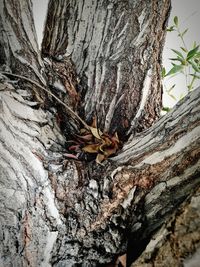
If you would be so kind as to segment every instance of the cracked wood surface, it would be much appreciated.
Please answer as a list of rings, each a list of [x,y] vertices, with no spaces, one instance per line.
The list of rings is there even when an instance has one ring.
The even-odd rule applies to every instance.
[[[54,194],[51,188],[47,172],[44,167],[42,160],[46,154],[46,150],[54,144],[55,146],[58,141],[63,142],[62,136],[57,133],[56,126],[52,129],[54,122],[50,122],[43,110],[34,108],[35,103],[23,99],[22,95],[27,96],[26,88],[19,93],[10,85],[5,83],[1,83],[0,100],[0,107],[1,111],[0,120],[0,167],[1,187],[0,191],[1,207],[1,217],[0,221],[1,227],[1,231],[0,266],[38,266],[42,258],[45,264],[44,254],[48,258],[48,253],[44,253],[48,246],[51,250],[52,243],[47,243],[51,240],[53,242],[56,233],[51,226],[51,216],[56,224],[61,224],[59,213],[54,202]]]
[[[32,6],[32,2],[29,0],[28,1],[22,0],[21,1],[15,0],[1,0],[0,5],[0,58],[0,62],[1,70],[8,71],[12,71],[18,74],[25,73],[27,77],[34,79],[45,85],[46,82],[41,73],[44,67],[43,63],[40,56],[37,40],[35,28],[33,19]]]
[[[134,253],[127,254],[129,263],[140,254],[155,231],[169,216],[200,184],[199,144],[200,140],[200,88],[192,92],[169,113],[147,130],[158,116],[161,103],[160,70],[160,56],[169,9],[170,1],[121,1],[105,5],[105,1],[80,1],[49,1],[49,14],[51,14],[51,6],[55,7],[52,17],[58,20],[56,24],[50,24],[43,42],[43,53],[44,58],[42,62],[35,42],[35,31],[32,24],[31,2],[22,0],[1,2],[4,8],[0,12],[0,27],[6,31],[1,31],[2,53],[0,69],[16,72],[25,76],[33,75],[34,80],[44,81],[62,99],[76,110],[82,104],[88,113],[81,113],[84,119],[93,113],[93,96],[97,97],[97,102],[103,104],[105,108],[97,110],[101,126],[114,131],[115,126],[111,118],[117,118],[120,132],[122,114],[117,112],[117,108],[126,104],[120,94],[129,87],[122,88],[128,82],[132,91],[127,90],[127,112],[133,112],[128,119],[128,125],[125,131],[130,131],[129,138],[118,155],[101,165],[91,162],[69,160],[64,157],[66,143],[71,138],[70,133],[74,126],[68,114],[46,96],[52,106],[45,109],[32,97],[33,87],[28,83],[23,83],[0,76],[0,188],[0,241],[0,266],[54,266],[59,267],[79,265],[84,266],[99,266],[110,262],[131,247],[135,248]],[[79,85],[74,69],[74,65],[68,62],[69,58],[62,57],[64,49],[72,49],[71,57],[74,62],[80,81]],[[65,122],[70,124],[67,130],[59,127],[58,115],[65,117]],[[86,33],[87,49],[90,53],[83,54],[84,42],[81,42],[82,33]],[[93,44],[98,41],[98,33],[106,36],[98,47]],[[94,55],[102,48],[103,57],[94,62]],[[91,36],[91,25],[102,26],[105,21],[104,31],[100,26]],[[98,78],[102,76],[108,80],[99,87]],[[106,97],[114,90],[112,99],[102,97],[102,87]],[[51,33],[53,38],[45,47],[45,41]],[[128,75],[122,76],[125,66],[129,66]],[[130,42],[133,46],[132,53],[127,54]],[[62,35],[63,39],[56,37],[68,28],[68,32]],[[78,101],[73,102],[71,95],[79,96]],[[94,83],[92,90],[89,86],[91,76]],[[26,25],[24,12],[30,16]],[[113,100],[113,112],[109,112],[110,104]],[[74,33],[78,32],[77,40],[72,40]],[[24,51],[21,55],[23,60],[19,61],[18,53]],[[20,23],[11,23],[11,17]],[[19,42],[19,51],[13,48]],[[99,71],[99,67],[105,68],[103,74]],[[43,66],[45,75],[40,77]],[[111,121],[106,122],[106,113]],[[73,23],[80,27],[73,29]],[[24,34],[27,30],[31,31],[28,35]],[[59,75],[53,76],[57,69]],[[121,45],[123,51],[117,51]],[[67,13],[67,20],[62,20]],[[137,97],[132,99],[132,92]],[[123,58],[120,52],[128,57]],[[84,63],[82,55],[87,59]],[[92,71],[88,75],[87,68]],[[111,86],[114,78],[115,86]],[[117,79],[117,69],[120,73]],[[147,129],[139,134],[141,129]],[[79,16],[77,21],[73,20]]]
[[[134,262],[130,267],[163,267],[174,266],[195,267],[199,265],[200,247],[200,187],[194,194],[190,201],[189,199],[182,205],[178,208],[176,212],[167,223],[165,223],[161,229],[155,234],[143,253],[142,254],[139,259]]]
[[[112,261],[116,255],[125,252],[128,242],[135,245],[152,234],[178,206],[200,183],[200,145],[200,117],[200,89],[195,90],[181,103],[146,132],[143,139],[138,136],[123,147],[121,163],[118,156],[107,162],[102,166],[64,159],[61,152],[64,148],[64,140],[57,127],[55,120],[42,110],[33,108],[31,103],[19,94],[25,95],[26,90],[15,91],[12,86],[4,83],[1,87],[1,132],[0,136],[1,150],[1,228],[4,234],[1,238],[1,262],[10,266],[12,261],[18,266],[28,265],[33,266],[72,266],[79,263],[83,266],[94,266]],[[152,133],[159,138],[152,138]],[[137,151],[137,147],[141,147],[141,151]],[[128,158],[132,152],[132,158]],[[143,144],[147,149],[142,148]]]
[[[134,131],[140,131],[150,126],[160,116],[161,100],[161,87],[160,76],[161,70],[160,66],[162,49],[165,35],[166,22],[169,14],[170,4],[170,0],[136,1],[104,1],[90,0],[86,1],[82,0],[77,2],[68,0],[69,1],[50,1],[44,37],[42,47],[43,54],[55,57],[65,55],[70,56],[76,67],[77,73],[80,79],[80,86],[79,91],[81,99],[79,110],[86,120],[90,121],[94,115],[98,116],[99,127],[103,130],[112,133],[117,132],[123,140],[127,134]],[[64,21],[60,27],[58,20],[59,15]],[[64,36],[66,38],[65,45],[63,40]]]

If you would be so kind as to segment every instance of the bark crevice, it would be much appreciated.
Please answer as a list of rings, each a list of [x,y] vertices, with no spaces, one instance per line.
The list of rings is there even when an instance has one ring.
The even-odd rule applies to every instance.
[[[8,70],[28,77],[40,83],[45,83],[52,92],[74,111],[80,111],[86,121],[97,113],[100,128],[110,132],[118,131],[122,137],[127,138],[128,130],[130,137],[116,156],[105,161],[101,165],[83,160],[72,160],[66,157],[66,145],[73,135],[80,130],[80,125],[57,103],[47,93],[43,96],[48,100],[44,109],[29,93],[34,88],[28,81],[22,83],[0,76],[0,184],[0,225],[2,230],[0,234],[0,264],[8,266],[81,266],[102,266],[113,261],[128,250],[128,262],[131,263],[136,253],[131,255],[131,247],[140,246],[137,256],[143,250],[154,233],[169,217],[186,198],[191,196],[200,183],[200,88],[198,88],[177,104],[175,108],[156,122],[161,106],[160,63],[167,19],[171,2],[167,0],[138,1],[108,1],[59,1],[55,3],[50,0],[45,34],[42,47],[43,61],[36,45],[30,2],[26,3],[22,0],[0,4],[9,12],[0,11],[0,27],[9,31],[1,31],[2,57],[1,71],[6,63]],[[28,26],[12,24],[8,12],[17,20],[12,4],[24,20],[24,12],[31,17]],[[14,46],[16,38],[23,53],[20,58]],[[70,56],[64,55],[65,47]],[[27,29],[32,30],[27,36]],[[4,18],[11,29],[6,26]],[[21,33],[16,37],[17,30]],[[24,44],[24,38],[29,40]],[[52,25],[49,21],[52,16]]]

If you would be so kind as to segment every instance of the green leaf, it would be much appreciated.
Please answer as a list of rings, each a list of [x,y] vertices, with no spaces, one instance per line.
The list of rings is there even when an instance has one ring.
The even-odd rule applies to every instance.
[[[196,63],[199,68],[200,66],[200,60],[198,58],[197,59],[195,55],[194,62],[195,63]]]
[[[176,65],[174,64],[172,68],[165,76],[173,75],[177,73],[182,71],[183,67],[183,65]]]
[[[168,94],[173,100],[177,101],[176,97],[174,95],[170,94]]]
[[[183,51],[187,53],[188,51],[186,48],[182,47],[180,47]]]
[[[194,41],[193,46],[194,49],[197,45],[196,46],[196,41]]]
[[[189,60],[194,57],[197,52],[199,48],[199,46],[196,47],[188,52],[186,60]]]
[[[183,93],[181,93],[179,99],[180,97],[180,100],[184,98],[185,96],[185,94]]]
[[[166,74],[166,70],[165,67],[163,67],[161,73],[162,78],[164,78]]]
[[[172,27],[167,28],[167,31],[171,32],[174,31],[174,26],[170,26]]]
[[[189,91],[190,91],[194,88],[193,87],[191,84],[187,86],[188,90]]]
[[[179,37],[182,37],[187,33],[188,29],[185,30],[181,33],[178,34]]]
[[[194,74],[190,74],[190,76],[192,76],[198,79],[200,79],[200,75]]]
[[[178,51],[174,49],[171,49],[171,50],[183,59],[184,59],[184,57],[181,52]]]
[[[190,60],[187,61],[192,65],[192,67],[196,72],[200,72],[200,70],[199,66]]]
[[[175,84],[171,86],[167,91],[168,94],[173,90],[176,85]]]
[[[200,52],[197,52],[195,56],[196,58],[200,58]]]
[[[162,110],[168,112],[170,111],[170,108],[168,107],[163,107]]]
[[[185,64],[184,60],[179,57],[175,58],[169,58],[169,60],[174,61],[178,61],[182,63],[184,65],[185,65],[184,62]]]
[[[178,28],[178,17],[176,15],[174,18],[174,23]]]
[[[188,29],[185,29],[182,33],[182,37],[187,33]]]

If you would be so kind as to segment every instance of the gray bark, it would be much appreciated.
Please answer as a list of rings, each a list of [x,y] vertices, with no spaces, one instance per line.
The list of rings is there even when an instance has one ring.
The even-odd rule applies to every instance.
[[[141,1],[84,1],[50,1],[46,24],[46,28],[42,46],[42,51],[45,56],[57,57],[64,54],[70,56],[76,67],[76,70],[80,80],[81,89],[79,89],[80,99],[80,105],[79,109],[84,115],[85,121],[90,121],[93,116],[97,114],[99,126],[101,129],[111,133],[117,131],[121,138],[125,139],[125,136],[134,131],[140,131],[150,126],[160,115],[162,89],[160,76],[161,72],[161,56],[167,18],[169,14],[170,0]],[[65,19],[65,23],[61,28],[58,17]],[[67,38],[64,44],[63,37]],[[66,27],[68,30],[66,34]]]
[[[175,214],[171,217],[169,221],[165,223],[161,229],[152,237],[152,241],[148,245],[145,250],[139,258],[130,267],[157,267],[161,266],[163,267],[174,266],[195,267],[199,266],[200,252],[200,191],[198,187],[197,193],[196,191],[191,199],[186,201],[177,210]]]
[[[117,255],[126,251],[128,241],[137,246],[140,242],[148,239],[151,235],[177,207],[200,183],[199,175],[200,109],[199,101],[200,89],[195,90],[177,107],[165,117],[161,118],[154,126],[144,133],[135,137],[123,150],[118,156],[100,166],[93,163],[76,162],[64,159],[62,151],[64,139],[49,112],[45,112],[40,109],[33,109],[30,102],[25,101],[21,95],[25,90],[16,91],[4,83],[1,88],[1,178],[1,265],[6,266],[72,266],[79,263],[83,266],[93,266],[111,261]]]
[[[25,73],[27,77],[30,77],[41,82],[43,84],[47,83],[46,82],[41,73],[44,66],[40,56],[35,30],[32,11],[32,3],[30,0],[26,1],[8,0],[9,1],[1,0],[0,5],[0,65],[2,70],[8,71],[12,71],[19,74]]]
[[[75,120],[46,94],[45,99],[49,99],[51,106],[44,108],[35,99],[32,89],[33,83],[25,81],[15,82],[13,77],[4,75],[0,76],[0,198],[0,266],[45,266],[99,266],[113,261],[128,250],[128,262],[133,261],[145,247],[153,234],[171,214],[200,185],[200,145],[200,88],[193,91],[170,112],[144,131],[140,131],[152,124],[158,115],[157,109],[160,105],[161,88],[158,71],[160,67],[157,61],[161,53],[166,19],[169,11],[169,1],[153,1],[142,3],[144,25],[151,23],[155,29],[155,34],[152,38],[161,38],[158,47],[154,39],[155,48],[150,44],[148,26],[144,29],[142,36],[137,37],[141,45],[130,51],[139,51],[143,44],[143,38],[147,40],[147,44],[148,57],[153,59],[154,73],[148,88],[148,97],[143,101],[143,91],[137,91],[134,86],[126,94],[139,92],[138,102],[132,105],[131,98],[127,98],[128,103],[127,114],[128,125],[124,132],[130,131],[131,135],[116,156],[107,160],[100,165],[93,162],[71,160],[65,157],[66,143],[71,138],[68,134]],[[36,63],[40,75],[40,66],[44,66],[45,73],[39,81],[34,69],[29,68],[33,73],[32,79],[40,82],[47,77],[53,79],[44,81],[48,86],[55,84],[53,73],[57,73],[55,79],[67,91],[64,96],[59,92],[60,86],[53,88],[53,92],[78,113],[80,102],[85,109],[85,114],[81,113],[83,119],[87,119],[88,114],[93,112],[93,104],[87,112],[85,105],[90,91],[90,104],[99,87],[88,87],[88,80],[94,73],[89,75],[78,67],[79,62],[74,59],[77,52],[82,63],[82,54],[77,51],[78,47],[69,42],[73,19],[72,6],[73,2],[59,1],[54,17],[59,18],[69,26],[56,23],[52,42],[45,46],[46,37],[43,42],[43,51],[44,63]],[[107,48],[109,38],[115,37],[114,26],[117,22],[114,13],[122,9],[122,16],[118,16],[119,32],[125,27],[127,36],[138,34],[127,14],[128,8],[132,8],[133,17],[136,21],[134,12],[140,7],[133,1],[120,1],[111,8],[108,4],[108,12],[114,12],[111,21],[105,16],[104,23],[112,22],[111,35],[104,29],[106,36],[104,40]],[[11,56],[5,43],[14,32],[24,32],[20,24],[10,24],[16,30],[7,30],[2,40],[4,52],[1,70],[5,70],[4,66]],[[133,67],[127,70],[127,75],[137,74],[137,68],[143,77],[137,82],[142,89],[147,68],[139,61],[132,61]],[[39,52],[31,53],[33,38],[23,49],[23,56],[33,66],[39,57]],[[0,27],[5,26],[4,21],[13,9],[13,5],[7,5],[4,0],[4,12],[1,11]],[[103,123],[109,108],[105,100],[103,111],[97,110],[102,130],[106,128]],[[112,69],[110,55],[102,59],[106,66],[106,79],[116,71]],[[73,47],[72,59],[74,63],[64,56],[62,61],[58,61],[64,50],[64,46]],[[9,63],[9,71],[30,77],[25,70],[26,62],[18,71]],[[55,39],[61,28],[68,30],[66,42],[60,38],[56,44]],[[137,135],[132,128],[131,122],[145,115],[147,119],[137,125]],[[64,115],[64,123],[69,126],[65,133],[61,130],[57,117]],[[122,99],[119,103],[112,104],[113,111],[111,118],[116,118],[118,104],[122,108],[125,103]],[[17,14],[23,14],[20,7],[27,1],[15,0]],[[96,12],[105,15],[106,6],[102,3],[96,6]],[[150,103],[150,95],[155,85],[157,89],[152,97],[156,99],[155,104]],[[92,13],[91,1],[85,1],[82,10],[89,8]],[[67,8],[71,9],[66,23],[62,20]],[[128,115],[129,107],[138,106],[137,112]],[[155,27],[158,12],[164,16]],[[109,95],[110,83],[105,85],[105,95]],[[50,1],[49,14],[56,4]],[[77,23],[84,28],[85,22],[81,19]],[[130,64],[122,60],[120,53],[119,64]],[[123,85],[126,81],[122,75],[119,80]],[[150,112],[154,104],[155,106],[155,116]],[[147,15],[148,9],[145,5],[150,5],[151,13]],[[116,130],[111,122],[109,131]],[[80,85],[87,91],[83,96]],[[16,40],[10,37],[13,47]],[[79,94],[80,99],[76,100],[75,93]],[[88,29],[88,38],[93,37]],[[77,83],[77,74],[82,84]],[[36,33],[31,27],[32,37]],[[54,29],[50,27],[50,32],[46,31],[46,36]],[[92,47],[92,41],[88,46],[89,51]],[[31,16],[31,9],[25,12]],[[130,251],[133,246],[139,250]],[[94,17],[94,27],[98,21]],[[124,49],[130,39],[126,39]],[[100,92],[97,102],[101,101]],[[118,52],[117,48],[113,48],[113,52]],[[18,56],[12,60],[18,62]],[[158,84],[152,81],[158,78]],[[79,14],[74,7],[74,14]],[[19,43],[23,43],[19,36]],[[117,41],[113,39],[113,46]],[[120,113],[119,120],[123,120]],[[121,96],[116,94],[116,99]],[[13,19],[17,16],[13,13]],[[21,16],[22,22],[25,17]]]

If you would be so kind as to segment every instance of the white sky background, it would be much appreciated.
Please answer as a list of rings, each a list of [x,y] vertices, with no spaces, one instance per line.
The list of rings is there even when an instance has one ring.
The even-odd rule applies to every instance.
[[[174,16],[178,16],[179,20],[180,28],[183,30],[187,28],[189,29],[184,38],[186,42],[187,48],[191,47],[194,41],[196,41],[198,45],[200,42],[200,0],[172,0],[172,9],[169,22],[169,26],[171,25],[173,20]],[[48,0],[32,0],[33,4],[33,8],[35,21],[36,30],[38,38],[39,44],[41,43],[44,23],[48,4]],[[173,52],[171,52],[171,48],[178,50],[181,50],[178,48],[182,45],[176,33],[172,32],[167,33],[166,41],[163,53],[163,65],[168,72],[171,68],[171,64],[169,58],[174,56]],[[176,85],[172,92],[175,97],[179,100],[181,95],[187,93],[185,78],[183,74],[181,74],[169,79],[165,78],[164,85],[168,90],[173,84],[177,84]],[[165,91],[163,97],[163,102],[164,106],[172,107],[176,103]],[[200,86],[200,81],[196,82],[196,86]]]

